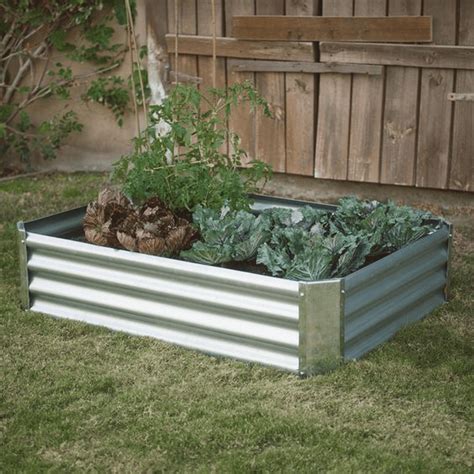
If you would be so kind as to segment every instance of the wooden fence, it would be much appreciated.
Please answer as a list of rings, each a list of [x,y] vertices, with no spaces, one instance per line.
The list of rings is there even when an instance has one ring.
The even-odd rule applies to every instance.
[[[253,116],[245,105],[232,113],[230,127],[241,135],[243,146],[251,156],[270,162],[276,172],[310,176],[320,178],[468,191],[474,191],[474,101],[465,100],[474,90],[474,0],[215,0],[217,8],[217,85],[222,87],[237,81],[250,80],[271,105],[275,118],[270,120],[259,113]],[[428,44],[407,44],[236,40],[232,38],[232,17],[238,15],[373,16],[431,16],[433,20],[433,42]],[[212,81],[211,0],[179,0],[179,72],[202,78],[201,88],[209,87]],[[174,52],[175,0],[159,1],[167,11],[167,52]]]

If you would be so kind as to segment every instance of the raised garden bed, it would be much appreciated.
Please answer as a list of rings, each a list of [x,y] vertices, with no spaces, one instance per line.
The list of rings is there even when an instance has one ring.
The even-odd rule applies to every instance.
[[[449,277],[448,273],[452,230],[449,223],[441,221],[439,227],[427,236],[345,277],[315,282],[299,282],[232,269],[214,267],[177,260],[96,246],[79,240],[85,208],[80,208],[26,223],[18,223],[20,246],[23,304],[25,308],[57,317],[82,321],[134,334],[149,336],[208,353],[265,364],[305,375],[333,368],[342,362],[360,357],[392,336],[402,327],[423,317],[446,300]],[[296,208],[310,203],[296,201],[258,197],[254,205],[255,210],[278,206]],[[331,206],[311,204],[318,208],[335,209]]]

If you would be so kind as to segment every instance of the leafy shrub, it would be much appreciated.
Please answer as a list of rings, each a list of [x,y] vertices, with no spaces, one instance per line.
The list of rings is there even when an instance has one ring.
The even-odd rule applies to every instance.
[[[192,217],[200,229],[201,241],[196,242],[191,249],[180,253],[182,259],[201,263],[218,264],[234,261],[256,259],[256,263],[263,264],[271,275],[296,280],[308,281],[345,276],[364,266],[368,260],[376,259],[422,237],[432,231],[434,226],[430,224],[431,214],[418,211],[405,206],[400,207],[391,202],[385,203],[364,201],[350,197],[339,200],[339,206],[335,212],[324,211],[308,206],[295,210],[280,208],[266,209],[258,216],[244,211],[232,212],[226,209],[221,213],[207,209],[198,208]]]
[[[68,110],[46,118],[37,125],[31,120],[29,112],[31,105],[45,98],[54,97],[66,101],[70,99],[72,89],[80,84],[87,86],[82,100],[97,102],[111,109],[120,125],[130,99],[129,88],[122,77],[110,74],[122,63],[126,48],[124,42],[114,42],[114,24],[125,33],[126,19],[125,0],[37,0],[6,0],[0,2],[0,169],[4,158],[11,156],[17,157],[29,167],[32,154],[37,153],[46,159],[54,158],[58,149],[70,134],[81,131],[83,127],[74,111]],[[72,62],[89,63],[90,70],[82,74],[75,74],[72,67],[63,63],[63,57]],[[135,10],[135,0],[130,0],[132,12]]]
[[[254,159],[246,169],[239,170],[246,152],[240,147],[240,138],[228,129],[227,122],[233,106],[241,102],[249,102],[252,108],[261,107],[266,115],[271,115],[266,103],[248,83],[232,85],[226,89],[210,89],[206,96],[193,86],[177,85],[161,105],[150,106],[150,125],[134,142],[134,152],[121,158],[115,166],[113,177],[121,185],[124,192],[136,202],[142,202],[151,196],[157,196],[171,208],[192,211],[199,205],[217,210],[226,205],[233,209],[248,209],[250,201],[247,194],[256,190],[259,184],[265,181],[271,174],[270,166]],[[230,153],[223,152],[222,148],[228,141]],[[157,133],[158,126],[164,132]]]

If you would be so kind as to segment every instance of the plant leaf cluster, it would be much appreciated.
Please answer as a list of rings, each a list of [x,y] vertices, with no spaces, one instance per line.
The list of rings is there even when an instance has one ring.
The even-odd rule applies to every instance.
[[[195,87],[180,84],[173,88],[162,104],[150,106],[149,126],[134,142],[134,152],[120,159],[115,166],[113,176],[122,187],[124,192],[136,202],[142,202],[151,196],[157,196],[173,209],[184,209],[192,212],[198,205],[218,210],[226,204],[232,209],[249,209],[249,201],[247,194],[256,190],[271,174],[270,166],[260,161],[252,161],[247,168],[239,169],[246,154],[240,145],[240,138],[227,127],[228,121],[232,108],[242,102],[248,102],[253,109],[260,107],[266,115],[271,116],[267,103],[257,93],[249,82],[233,85],[225,89],[209,89],[205,94]],[[228,142],[230,150],[228,154],[225,146]]]
[[[392,202],[384,203],[360,200],[354,197],[340,199],[336,212],[326,211],[307,206],[298,209],[274,208],[265,210],[257,216],[245,211],[220,213],[199,207],[192,217],[200,229],[201,239],[189,250],[180,254],[183,259],[200,263],[217,264],[241,260],[253,260],[265,266],[271,275],[294,280],[311,281],[345,276],[355,271],[371,261],[396,250],[434,230],[433,215],[404,206],[397,206]]]
[[[193,262],[214,265],[234,261],[246,261],[254,259],[260,246],[270,238],[271,220],[268,215],[256,215],[242,210],[232,211],[226,206],[220,212],[215,210],[198,206],[193,215],[193,222],[198,228],[202,239],[195,243],[191,250],[181,252],[181,258]]]
[[[124,0],[51,0],[6,0],[0,2],[0,168],[2,164],[1,158],[18,157],[29,168],[31,156],[36,153],[46,159],[54,158],[57,150],[69,135],[80,131],[83,127],[75,113],[69,109],[66,101],[64,110],[39,123],[32,120],[29,111],[32,105],[42,99],[52,97],[67,101],[71,98],[71,90],[85,84],[86,89],[82,96],[82,100],[100,103],[112,110],[120,126],[130,100],[130,86],[119,75],[110,75],[122,62],[126,49],[125,40],[115,40],[117,29],[125,33],[126,17]],[[75,62],[89,64],[89,71],[77,74],[71,64]],[[131,0],[131,7],[134,15],[137,1]],[[96,81],[88,82],[96,76]]]

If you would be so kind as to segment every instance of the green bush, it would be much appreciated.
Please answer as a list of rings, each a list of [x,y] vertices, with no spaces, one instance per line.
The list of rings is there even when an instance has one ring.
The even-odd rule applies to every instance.
[[[161,105],[150,106],[149,127],[134,142],[134,151],[129,155],[122,157],[115,166],[113,177],[132,200],[139,203],[155,195],[173,209],[192,211],[199,205],[217,210],[226,205],[233,209],[248,209],[250,201],[247,194],[254,191],[271,176],[271,168],[266,164],[257,160],[251,161],[248,167],[241,170],[242,158],[247,154],[240,146],[240,138],[228,128],[227,124],[232,108],[241,102],[248,102],[252,108],[260,107],[266,115],[270,116],[268,105],[249,83],[233,84],[226,89],[210,89],[205,95],[193,86],[177,85]],[[230,150],[228,154],[224,149],[228,142]],[[157,127],[161,127],[162,133],[157,133]]]
[[[127,20],[125,0],[51,0],[5,0],[0,2],[0,173],[6,158],[17,157],[28,169],[32,155],[36,153],[46,159],[54,158],[58,149],[72,133],[80,132],[83,127],[73,109],[69,111],[71,90],[81,85],[86,87],[81,99],[102,104],[112,110],[120,126],[131,98],[129,84],[112,72],[122,63],[126,51],[125,42],[115,42],[114,37],[117,27],[125,33]],[[32,105],[47,97],[54,97],[65,101],[64,111],[50,116],[45,113],[41,123],[34,123],[29,112]],[[81,74],[76,74],[71,66],[74,62],[90,64],[89,70]],[[135,9],[135,0],[130,0],[132,15]],[[128,80],[135,80],[136,70]]]

